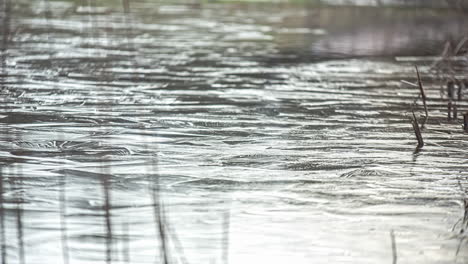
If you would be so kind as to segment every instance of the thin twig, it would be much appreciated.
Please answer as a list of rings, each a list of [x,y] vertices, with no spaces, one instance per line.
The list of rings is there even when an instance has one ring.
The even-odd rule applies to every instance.
[[[468,132],[468,112],[466,112],[463,117],[464,117],[464,130]]]
[[[7,69],[7,53],[10,31],[10,0],[2,1],[4,0],[0,1],[1,5],[1,10],[4,14],[2,20],[2,38],[0,50],[1,50],[0,63],[0,72],[1,76],[0,83],[0,90],[2,91],[6,89],[5,82],[6,84],[8,74]],[[3,264],[7,264],[7,247],[6,228],[5,224],[6,217],[4,205],[5,199],[4,195],[5,189],[4,182],[3,165],[0,169],[0,245],[1,257],[0,262]],[[3,130],[2,133],[6,133]]]
[[[466,196],[466,192],[460,180],[460,178],[458,178],[458,185],[462,194],[463,208],[463,218],[458,221],[457,223],[461,222],[460,234],[464,234],[465,232],[468,227],[468,200]],[[466,237],[462,237],[459,242],[457,249],[455,253],[455,262],[457,258],[461,249],[461,247],[463,243],[466,239]]]
[[[401,80],[399,81],[405,84],[416,87],[418,87],[418,85],[414,83],[404,80]]]
[[[24,188],[22,180],[23,173],[21,168],[19,166],[14,173],[17,175],[17,179],[10,179],[10,184],[13,190],[17,192],[15,199],[16,209],[15,207],[16,217],[16,229],[17,233],[16,234],[18,254],[18,264],[25,264],[26,262],[25,254],[24,239],[24,234],[23,213],[23,209],[22,205],[24,197],[23,198],[22,188]]]
[[[7,262],[6,241],[5,224],[5,220],[4,197],[3,198],[4,190],[3,169],[4,168],[0,167],[0,240],[1,246],[0,244],[1,258],[1,263],[6,264]]]
[[[129,224],[126,220],[122,225],[123,240],[122,247],[122,252],[123,258],[122,258],[124,263],[130,263],[130,245],[129,228]]]
[[[458,55],[461,50],[466,43],[467,43],[468,39],[468,37],[465,36],[457,45],[455,49],[454,50],[454,55]]]
[[[103,205],[106,230],[106,263],[112,263],[112,258],[113,232],[112,225],[111,200],[111,196],[110,175],[106,173],[103,175],[101,175],[101,182],[103,189],[104,207]]]
[[[184,250],[179,238],[178,237],[175,229],[171,226],[169,221],[166,220],[165,225],[165,226],[170,237],[173,245],[175,249],[177,252],[177,257],[179,260],[181,264],[189,264],[189,262],[186,257],[184,251]]]
[[[62,256],[63,262],[64,264],[68,264],[69,262],[69,256],[67,228],[66,211],[66,177],[67,177],[66,173],[65,173],[62,178],[59,188],[59,197],[60,219],[61,240],[62,252]]]
[[[157,156],[155,157],[151,156],[151,165],[153,174],[152,175],[153,177],[149,179],[150,181],[149,187],[151,195],[155,225],[159,240],[160,240],[160,248],[161,260],[163,264],[169,264],[169,257],[167,235],[165,223],[164,209],[161,196],[159,185],[159,179],[160,175],[156,172],[157,164]]]
[[[420,90],[421,96],[423,102],[426,118],[425,117],[426,121],[428,117],[428,112],[426,100],[426,95],[420,76],[419,71],[417,66],[415,66],[416,71],[417,75],[418,85]],[[424,121],[423,123],[425,123]]]
[[[417,149],[417,150],[421,149],[424,145],[423,139],[421,134],[421,130],[420,129],[419,124],[416,117],[413,108],[412,111],[412,123],[415,134],[418,142]]]
[[[390,236],[392,249],[392,264],[397,264],[397,251],[395,237],[393,228],[390,232]]]
[[[452,114],[451,116],[452,110],[452,103],[450,100],[447,105],[448,115],[448,120],[450,121],[452,118]]]
[[[453,80],[449,80],[447,83],[447,98],[448,96],[449,100],[452,100],[454,97],[454,82]]]
[[[434,62],[431,66],[431,68],[438,68],[440,63],[441,63],[447,59],[447,58],[451,56],[452,52],[451,53],[452,47],[449,41],[447,41],[444,46],[443,52],[441,54],[439,59]]]
[[[458,183],[460,190],[462,194],[462,199],[464,207],[463,206],[464,212],[464,213],[462,221],[462,226],[461,233],[463,233],[466,229],[467,226],[468,228],[468,200],[466,196],[466,192],[459,178],[458,179]]]
[[[223,230],[223,235],[224,233],[223,242],[223,260],[224,264],[228,264],[229,262],[229,243],[230,223],[230,211],[229,207],[225,213],[224,212]]]

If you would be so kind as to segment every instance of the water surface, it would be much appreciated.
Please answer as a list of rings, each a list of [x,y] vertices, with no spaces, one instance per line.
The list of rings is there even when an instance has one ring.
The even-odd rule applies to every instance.
[[[1,181],[0,224],[2,263],[164,263],[218,263],[392,263],[391,229],[394,233],[399,263],[468,263],[466,235],[460,234],[467,166],[467,142],[461,126],[462,119],[448,121],[446,101],[430,71],[430,57],[441,53],[447,40],[454,45],[466,34],[466,14],[456,9],[436,8],[329,6],[295,3],[252,3],[123,1],[2,1],[2,44],[0,140]],[[430,117],[423,132],[426,146],[415,154],[416,142],[410,120],[411,103],[419,97],[419,90],[400,81],[415,82],[414,64],[419,64],[429,99]],[[457,103],[460,114],[467,109],[466,100]],[[424,113],[420,105],[416,110],[418,116]]]

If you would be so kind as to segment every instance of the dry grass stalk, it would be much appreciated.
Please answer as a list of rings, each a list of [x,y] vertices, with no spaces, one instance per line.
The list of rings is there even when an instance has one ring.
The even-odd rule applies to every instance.
[[[425,91],[423,86],[422,83],[420,76],[419,71],[416,65],[415,67],[417,75],[418,86],[420,90],[420,92],[424,107],[426,118],[427,120],[428,116],[428,112],[426,100],[427,99]]]
[[[415,134],[418,142],[417,149],[423,148],[424,144],[422,136],[420,127],[413,109],[412,110],[412,123]]]
[[[468,113],[467,111],[464,115],[464,127],[463,125],[464,130],[468,132]]]
[[[458,101],[461,101],[463,96],[463,90],[466,86],[466,80],[459,80],[458,83],[458,88],[457,97]]]

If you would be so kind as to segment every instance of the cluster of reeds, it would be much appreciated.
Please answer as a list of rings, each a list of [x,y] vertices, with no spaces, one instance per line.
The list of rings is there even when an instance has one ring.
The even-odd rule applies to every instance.
[[[463,131],[468,134],[468,112],[465,105],[462,104],[465,99],[468,98],[467,91],[468,93],[468,37],[465,37],[453,47],[448,41],[439,59],[434,62],[431,69],[434,73],[434,77],[440,84],[440,93],[444,101],[447,105],[447,118],[449,122],[459,122],[459,113],[463,114]],[[467,239],[468,229],[468,192],[463,186],[462,182],[459,177],[458,182],[462,196],[461,200],[462,204],[463,215],[459,221],[455,224],[454,229],[459,226],[459,232],[462,236],[456,253],[457,257],[463,243]],[[423,89],[420,80],[417,84]],[[418,72],[418,81],[420,79]]]
[[[443,101],[447,103],[447,115],[448,121],[458,121],[459,117],[459,112],[463,113],[463,130],[468,133],[468,111],[463,112],[463,109],[459,109],[468,89],[468,59],[465,48],[468,43],[468,37],[466,37],[453,48],[449,43],[446,44],[443,52],[439,59],[434,62],[431,68],[435,73],[434,75],[441,85],[441,93]],[[417,81],[416,84],[407,82],[406,83],[419,88],[420,95],[413,103],[411,107],[412,115],[411,120],[413,128],[417,141],[416,151],[418,151],[424,146],[424,142],[422,132],[429,117],[429,113],[427,104],[428,98],[418,69],[415,65]],[[420,122],[415,113],[418,99],[421,99],[425,114]]]
[[[434,75],[441,85],[441,95],[445,95],[447,102],[447,112],[449,121],[458,120],[459,104],[463,101],[468,85],[468,66],[467,64],[468,60],[467,51],[468,37],[464,37],[454,48],[448,41],[446,44],[444,50],[439,59],[434,62],[431,68],[435,73]],[[468,132],[468,111],[463,114],[463,129]]]

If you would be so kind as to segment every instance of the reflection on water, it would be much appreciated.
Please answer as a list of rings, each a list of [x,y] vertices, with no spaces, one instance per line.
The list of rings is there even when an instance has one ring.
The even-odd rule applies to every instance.
[[[317,7],[304,10],[295,17],[279,21],[281,26],[295,27],[295,30],[287,29],[274,30],[278,35],[278,39],[282,51],[305,57],[308,61],[320,58],[325,59],[334,58],[368,56],[380,57],[397,56],[411,56],[438,55],[442,52],[445,43],[450,42],[454,46],[461,41],[466,34],[467,21],[465,11],[456,9],[452,10],[417,9],[358,7],[338,7]]]
[[[439,85],[424,77],[431,114],[424,133],[426,145],[421,152],[414,154],[415,141],[408,115],[410,105],[420,92],[415,88],[401,84],[402,79],[414,81],[413,65],[393,57],[420,56],[440,53],[446,40],[456,42],[465,35],[466,20],[459,10],[428,8],[424,9],[328,6],[278,3],[166,3],[150,1],[16,1],[2,0],[2,11],[0,153],[0,236],[2,263],[299,263],[389,263],[393,257],[390,231],[394,230],[398,260],[404,263],[467,263],[465,234],[460,233],[464,190],[466,185],[466,136],[460,129],[461,119],[447,120],[445,100],[440,99]],[[460,113],[468,110],[465,98],[457,102]],[[429,68],[421,65],[426,77]]]
[[[320,54],[324,53],[341,54],[353,56],[414,56],[439,54],[445,42],[449,41],[455,45],[465,36],[467,23],[465,12],[455,11],[451,12],[447,11],[439,16],[435,15],[433,10],[401,10],[395,11],[382,9],[378,11],[372,10],[366,11],[360,10],[347,10],[343,8],[343,10],[333,11],[327,17],[339,17],[350,24],[340,25],[330,30],[327,36],[311,44],[312,52]],[[332,24],[328,20],[325,25]]]

